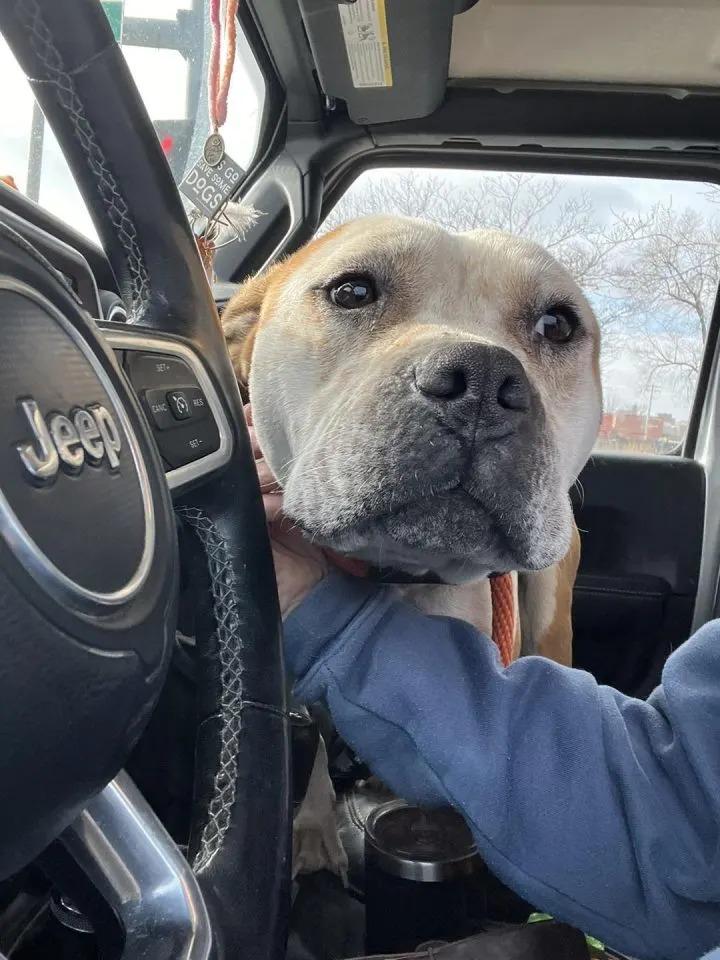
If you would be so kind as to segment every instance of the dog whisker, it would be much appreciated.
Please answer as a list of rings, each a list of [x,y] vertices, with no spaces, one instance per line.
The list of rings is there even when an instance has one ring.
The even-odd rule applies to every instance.
[[[584,487],[582,483],[577,477],[573,484],[573,486],[578,492],[580,499],[580,507],[584,506],[585,500],[585,492]]]

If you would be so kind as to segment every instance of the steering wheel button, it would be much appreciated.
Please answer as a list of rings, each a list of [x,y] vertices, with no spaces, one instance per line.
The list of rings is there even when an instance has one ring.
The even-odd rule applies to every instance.
[[[144,396],[145,406],[155,427],[160,430],[165,430],[177,426],[177,421],[168,402],[166,391],[162,388],[153,388],[145,391]]]
[[[173,413],[178,420],[184,420],[191,419],[196,420],[203,419],[209,415],[209,407],[203,391],[198,387],[184,387],[167,394],[167,399]]]
[[[191,406],[193,419],[200,419],[209,416],[209,409],[207,401],[201,389],[194,387],[192,388],[187,388],[183,391]]]
[[[193,415],[193,410],[190,401],[187,396],[186,391],[182,390],[175,390],[167,393],[166,398],[171,412],[175,419],[181,421],[191,419]]]
[[[176,422],[177,429],[156,435],[157,442],[163,457],[174,469],[199,459],[217,450],[220,445],[220,438],[217,426],[213,418],[205,416],[202,420],[196,421],[192,419],[184,421],[180,424]]]
[[[188,365],[180,358],[159,353],[143,352],[128,350],[126,356],[126,367],[131,381],[136,390],[149,390],[155,388],[164,387],[164,393],[176,388],[197,383],[196,377]]]

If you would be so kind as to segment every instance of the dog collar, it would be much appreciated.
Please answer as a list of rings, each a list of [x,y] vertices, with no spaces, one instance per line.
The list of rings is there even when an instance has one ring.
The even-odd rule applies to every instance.
[[[497,647],[504,667],[512,663],[515,634],[515,594],[511,573],[491,574],[488,578],[490,585],[492,616],[492,639]],[[388,568],[376,568],[365,562],[354,558],[341,555],[328,550],[326,551],[335,565],[348,574],[360,578],[373,580],[389,584],[405,584],[420,583],[443,584],[443,580],[434,574],[417,577]]]

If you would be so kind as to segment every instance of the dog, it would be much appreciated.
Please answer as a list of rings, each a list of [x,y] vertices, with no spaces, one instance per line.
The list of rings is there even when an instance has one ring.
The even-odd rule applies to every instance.
[[[391,567],[417,578],[432,573],[441,583],[410,583],[396,588],[425,613],[457,616],[490,636],[492,629],[490,575],[511,573],[516,612],[512,655],[539,654],[568,665],[572,660],[571,597],[581,549],[568,494],[595,443],[602,412],[599,327],[591,306],[568,272],[538,244],[494,230],[455,234],[420,220],[376,215],[340,226],[245,282],[227,306],[221,319],[237,379],[252,405],[255,428],[265,458],[283,488],[285,513],[317,544],[378,567]],[[314,825],[306,807],[296,819],[296,871],[325,865],[342,874],[344,855],[333,837],[325,799]],[[312,791],[333,789],[319,760]]]

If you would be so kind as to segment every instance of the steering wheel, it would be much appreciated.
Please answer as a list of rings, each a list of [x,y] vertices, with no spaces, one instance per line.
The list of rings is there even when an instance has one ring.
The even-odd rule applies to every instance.
[[[92,214],[127,308],[127,325],[92,321],[66,281],[16,230],[0,224],[0,388],[3,455],[0,459],[0,771],[0,880],[9,876],[48,849],[65,851],[70,898],[88,915],[100,901],[122,925],[122,957],[169,958],[246,957],[267,960],[284,955],[289,892],[290,835],[289,726],[272,558],[241,403],[211,294],[177,190],[157,139],[98,0],[10,0],[0,5],[0,26],[58,139]],[[164,681],[175,639],[179,563],[176,528],[178,516],[200,541],[207,570],[213,621],[196,635],[199,701],[193,818],[188,855],[185,860],[122,768],[153,710]],[[197,416],[197,428],[167,419]]]

